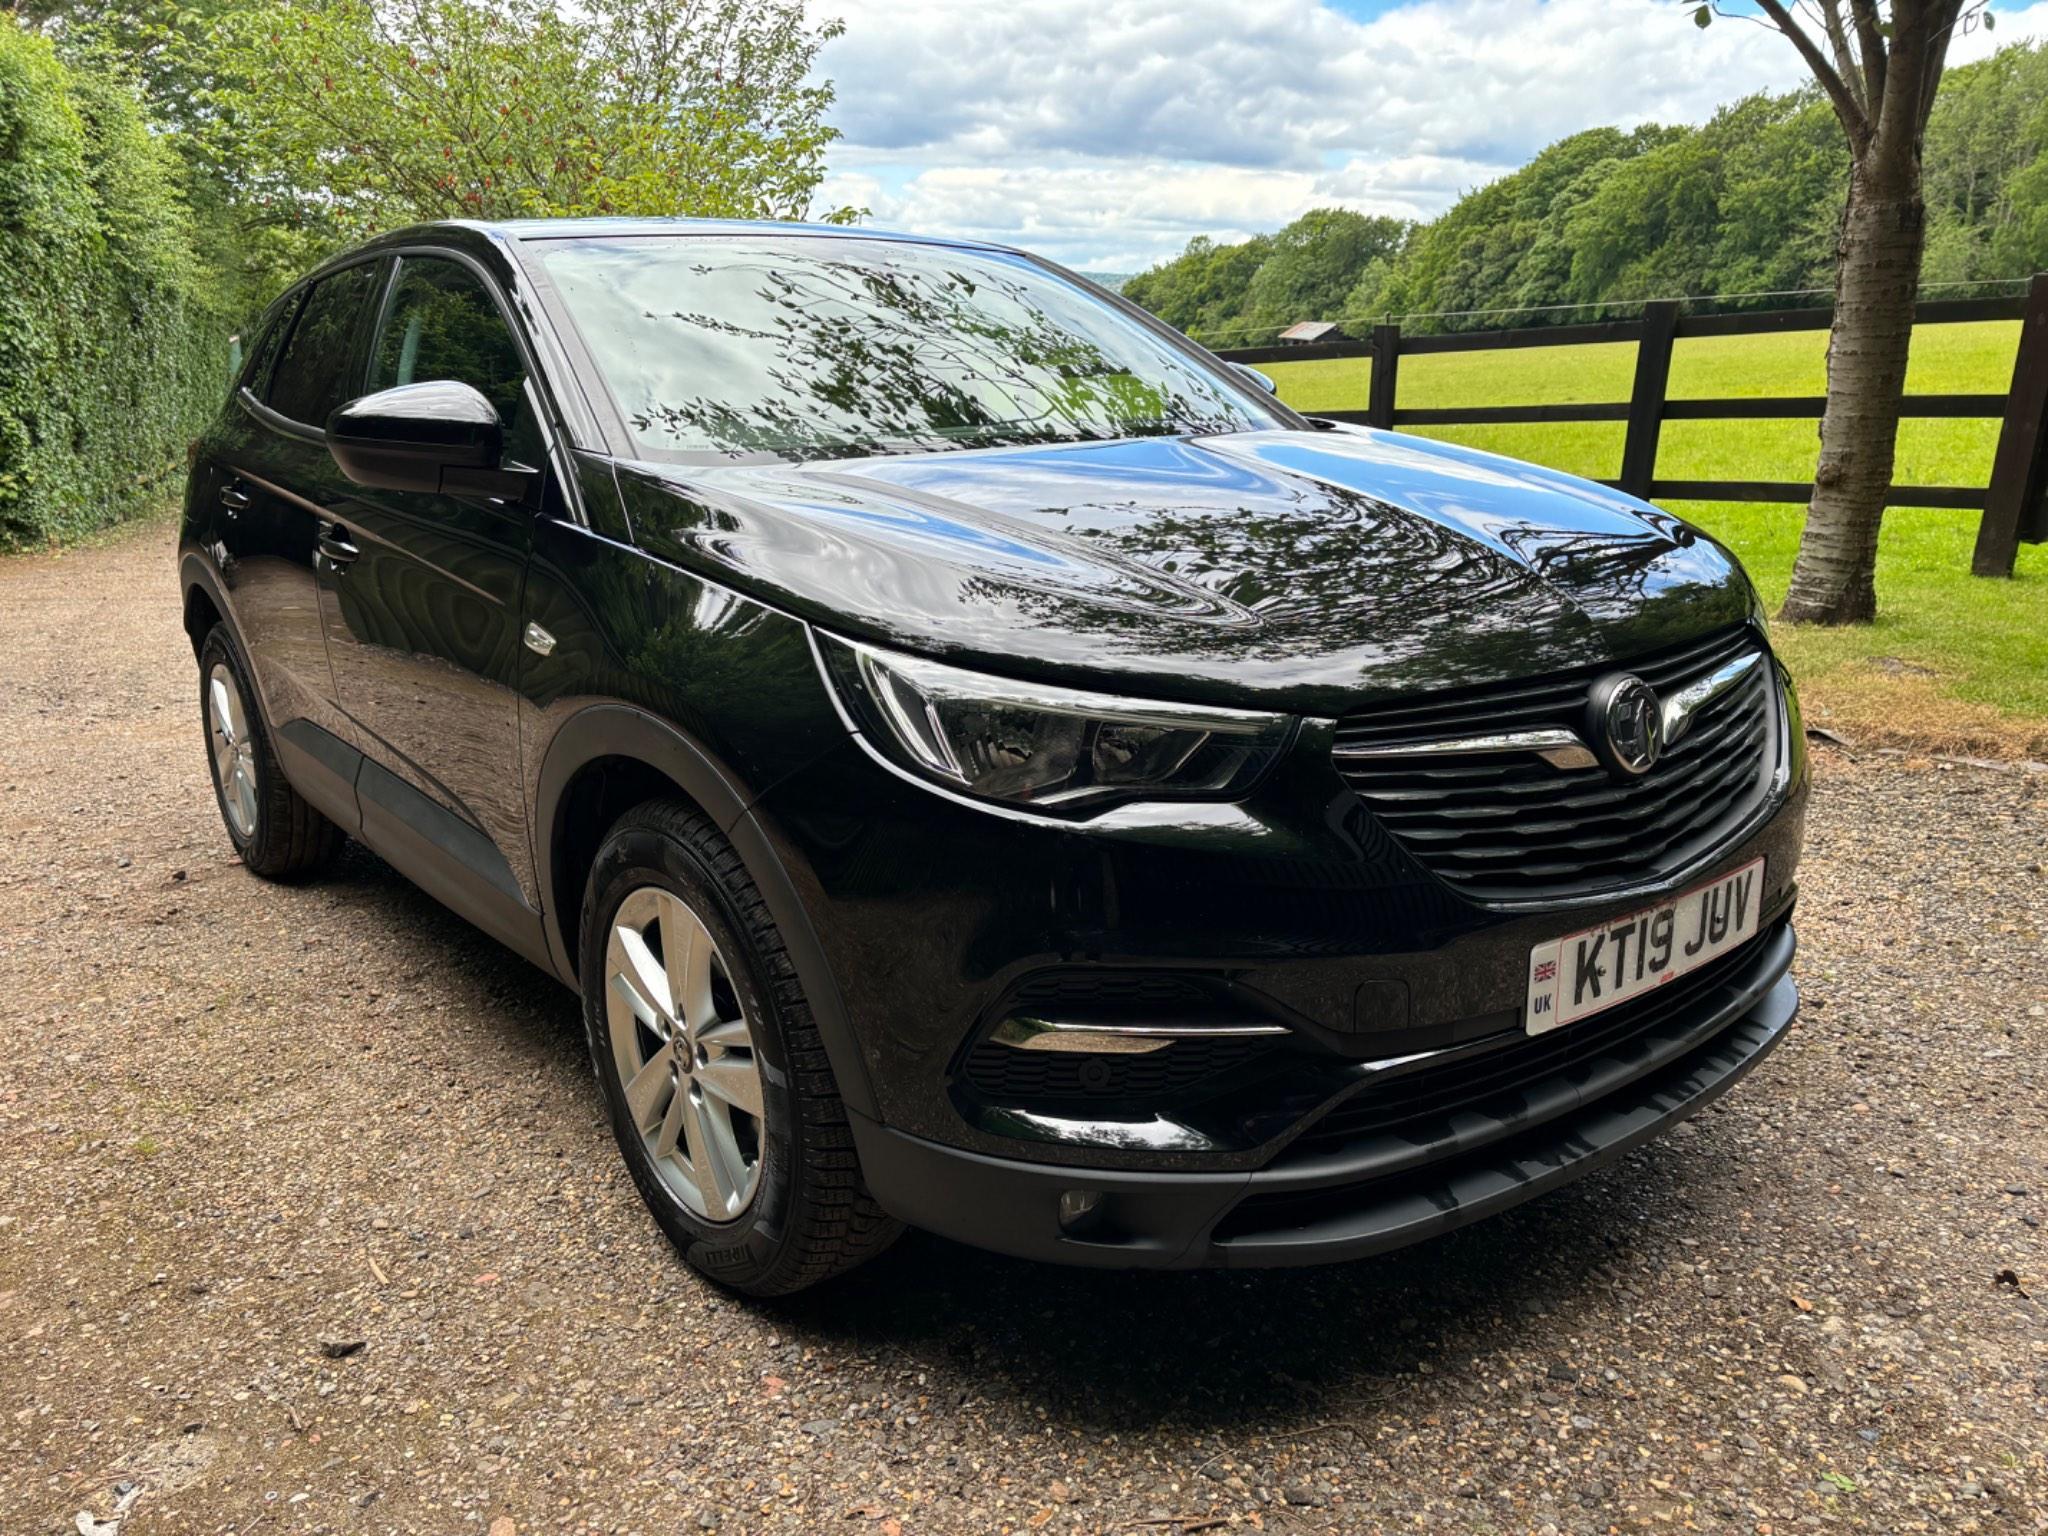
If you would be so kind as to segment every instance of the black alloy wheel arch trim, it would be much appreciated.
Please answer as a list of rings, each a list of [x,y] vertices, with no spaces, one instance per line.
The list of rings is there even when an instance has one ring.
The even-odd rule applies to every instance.
[[[536,880],[545,905],[554,899],[564,793],[581,769],[600,759],[614,757],[635,761],[664,775],[706,814],[731,843],[768,906],[815,1019],[843,1102],[857,1114],[880,1115],[864,1056],[810,915],[770,838],[752,810],[754,800],[710,754],[661,717],[625,703],[593,703],[566,719],[551,738],[537,779],[531,827]],[[556,910],[543,925],[551,969],[566,986],[580,990],[576,957],[582,916],[578,891],[576,910]]]
[[[243,641],[237,607],[229,593],[229,586],[208,555],[189,543],[183,548],[179,560],[182,593],[181,620],[195,590],[205,596],[220,620],[227,628],[255,695],[255,701],[274,740],[279,731],[270,702],[264,678]],[[205,638],[204,633],[192,638],[195,657]]]

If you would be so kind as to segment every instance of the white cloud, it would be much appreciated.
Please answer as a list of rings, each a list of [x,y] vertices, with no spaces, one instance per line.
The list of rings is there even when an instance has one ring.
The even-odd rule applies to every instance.
[[[872,174],[845,172],[829,178],[818,198],[820,206],[866,206],[876,226],[940,233],[1025,247],[1068,264],[1102,270],[1137,270],[1180,248],[1197,232],[1228,242],[1277,228],[1310,207],[1339,205],[1412,219],[1432,213],[1459,190],[1491,180],[1512,167],[1428,156],[1411,156],[1385,161],[1357,160],[1325,173],[1139,160],[935,167],[919,172],[893,194]]]
[[[1703,120],[1719,105],[1756,89],[1789,89],[1804,77],[1785,41],[1740,19],[1696,30],[1686,6],[1663,0],[1421,0],[1358,21],[1314,0],[1009,0],[996,6],[944,0],[819,0],[821,14],[843,15],[848,29],[822,61],[839,90],[833,182],[820,200],[868,205],[877,223],[1019,243],[1073,264],[1118,269],[1150,264],[1200,232],[1224,239],[1278,226],[1308,207],[1333,203],[1412,217],[1427,216],[1566,133],[1601,124]],[[2048,33],[2048,0],[1957,39],[1959,63],[2017,37]]]

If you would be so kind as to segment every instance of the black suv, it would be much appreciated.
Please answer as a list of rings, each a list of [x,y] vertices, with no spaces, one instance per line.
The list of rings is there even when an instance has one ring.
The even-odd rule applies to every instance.
[[[1795,1011],[1790,920],[1807,777],[1796,707],[1746,579],[1726,549],[1677,519],[1599,485],[1445,444],[1297,416],[1253,372],[1224,364],[1115,296],[1024,254],[986,246],[787,225],[588,221],[414,227],[335,258],[273,305],[221,416],[196,444],[178,563],[215,783],[230,838],[258,875],[306,876],[349,836],[581,996],[595,1068],[623,1154],[658,1221],[695,1264],[741,1291],[788,1292],[874,1254],[904,1221],[1013,1254],[1110,1266],[1275,1265],[1362,1256],[1455,1227],[1597,1167],[1711,1101],[1783,1038]]]

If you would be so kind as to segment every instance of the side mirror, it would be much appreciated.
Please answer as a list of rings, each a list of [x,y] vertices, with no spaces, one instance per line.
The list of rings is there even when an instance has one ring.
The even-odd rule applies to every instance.
[[[459,381],[439,380],[393,387],[349,402],[334,411],[326,424],[328,451],[349,481],[367,487],[399,491],[517,497],[534,477],[528,471],[501,469],[504,429],[495,407],[479,390]]]
[[[1242,376],[1269,395],[1277,396],[1277,383],[1269,376],[1247,364],[1234,362],[1229,365]]]

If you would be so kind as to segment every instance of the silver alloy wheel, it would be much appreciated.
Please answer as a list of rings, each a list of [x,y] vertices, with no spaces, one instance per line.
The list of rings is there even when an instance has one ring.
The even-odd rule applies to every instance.
[[[748,1018],[710,930],[680,897],[662,887],[642,886],[629,893],[613,918],[606,954],[606,1011],[615,1067],[628,1111],[664,1181],[690,1211],[711,1222],[729,1222],[745,1212],[758,1186],[764,1134],[763,1085]]]
[[[221,802],[233,831],[245,841],[256,834],[259,807],[254,749],[237,681],[225,663],[216,663],[210,670],[207,687],[210,738]]]

